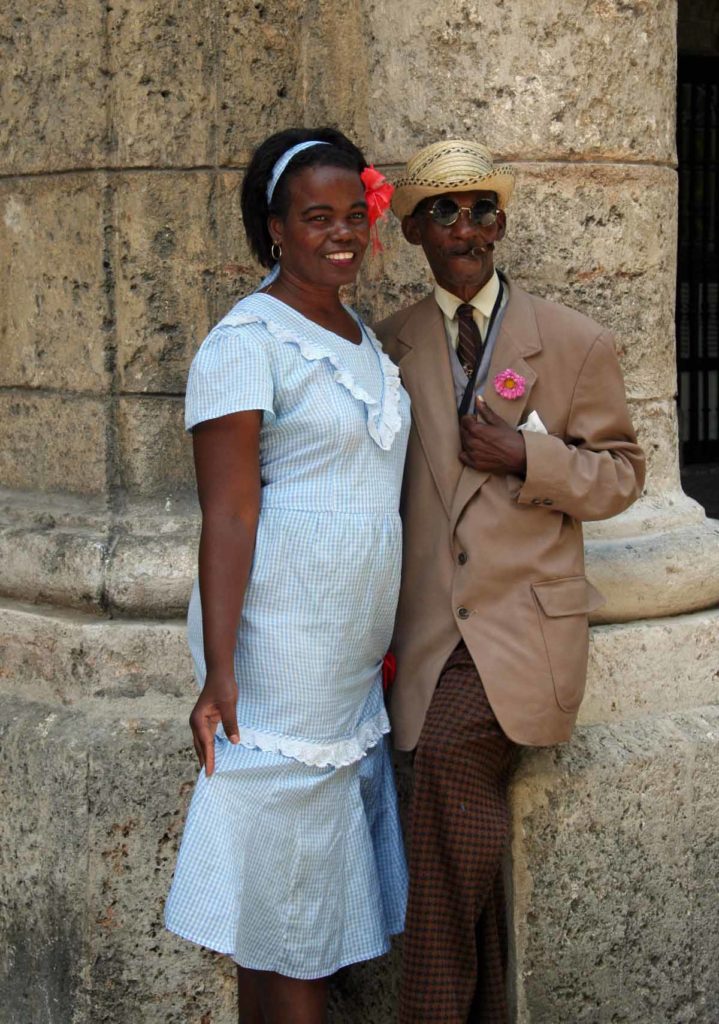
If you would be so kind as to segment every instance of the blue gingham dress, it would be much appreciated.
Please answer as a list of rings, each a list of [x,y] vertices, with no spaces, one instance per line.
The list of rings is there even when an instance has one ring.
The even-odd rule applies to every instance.
[[[216,741],[216,771],[208,781],[202,770],[193,796],[165,914],[167,928],[183,937],[229,956],[242,966],[306,979],[327,976],[346,964],[386,953],[390,937],[403,929],[407,879],[387,737],[389,726],[381,688],[381,662],[392,635],[400,574],[401,534],[398,505],[409,424],[409,401],[395,368],[372,333],[362,324],[363,342],[357,346],[310,321],[272,296],[257,293],[241,300],[204,340],[189,371],[185,427],[241,410],[263,410],[260,446],[262,497],[252,569],[245,595],[235,654],[240,745],[230,745],[220,728]],[[188,616],[188,635],[199,686],[205,677],[199,590],[195,583]]]

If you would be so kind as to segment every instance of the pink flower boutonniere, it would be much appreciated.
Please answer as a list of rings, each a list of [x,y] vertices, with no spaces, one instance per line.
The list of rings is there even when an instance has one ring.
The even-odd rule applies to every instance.
[[[526,386],[526,382],[525,378],[509,368],[496,375],[493,382],[495,390],[500,396],[506,399],[513,400],[519,398],[524,394]]]

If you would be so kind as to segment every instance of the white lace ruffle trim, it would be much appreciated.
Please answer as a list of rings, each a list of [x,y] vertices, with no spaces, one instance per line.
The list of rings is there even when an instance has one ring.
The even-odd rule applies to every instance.
[[[311,361],[326,359],[334,369],[334,380],[367,408],[367,427],[370,437],[382,450],[389,451],[402,424],[400,409],[400,378],[398,369],[383,351],[379,342],[370,329],[361,325],[378,356],[383,377],[383,390],[381,402],[371,397],[356,381],[350,371],[343,367],[336,353],[318,342],[309,340],[296,332],[285,328],[259,314],[236,312],[232,310],[218,326],[239,326],[260,321],[264,323],[270,333],[280,341],[295,345],[304,359]],[[252,299],[263,298],[253,294]]]
[[[319,744],[279,734],[261,731],[239,724],[240,746],[286,756],[315,767],[343,767],[358,761],[390,731],[390,724],[386,711],[383,707],[377,714],[360,725],[356,733],[351,737],[326,744]],[[228,770],[222,766],[219,770]]]

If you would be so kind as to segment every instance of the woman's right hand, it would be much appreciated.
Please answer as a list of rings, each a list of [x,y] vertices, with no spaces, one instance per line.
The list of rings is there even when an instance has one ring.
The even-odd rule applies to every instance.
[[[214,739],[218,724],[221,722],[227,737],[231,743],[237,744],[240,740],[236,711],[238,688],[234,676],[215,677],[208,673],[205,684],[190,716],[190,725],[192,730],[194,747],[199,760],[200,768],[205,768],[206,776],[211,776],[214,771]]]

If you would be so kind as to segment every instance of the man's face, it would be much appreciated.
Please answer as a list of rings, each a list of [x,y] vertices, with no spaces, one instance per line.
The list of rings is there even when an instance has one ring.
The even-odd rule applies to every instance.
[[[403,218],[402,229],[406,239],[412,244],[421,245],[436,281],[446,290],[467,302],[488,282],[494,270],[493,251],[495,243],[504,237],[506,226],[505,211],[498,210],[495,223],[487,226],[473,224],[466,209],[462,211],[453,225],[444,226],[432,220],[429,211],[437,196],[420,204],[412,214]],[[449,198],[462,207],[471,207],[479,200],[491,200],[496,203],[496,193],[480,190],[444,193],[441,198]]]

